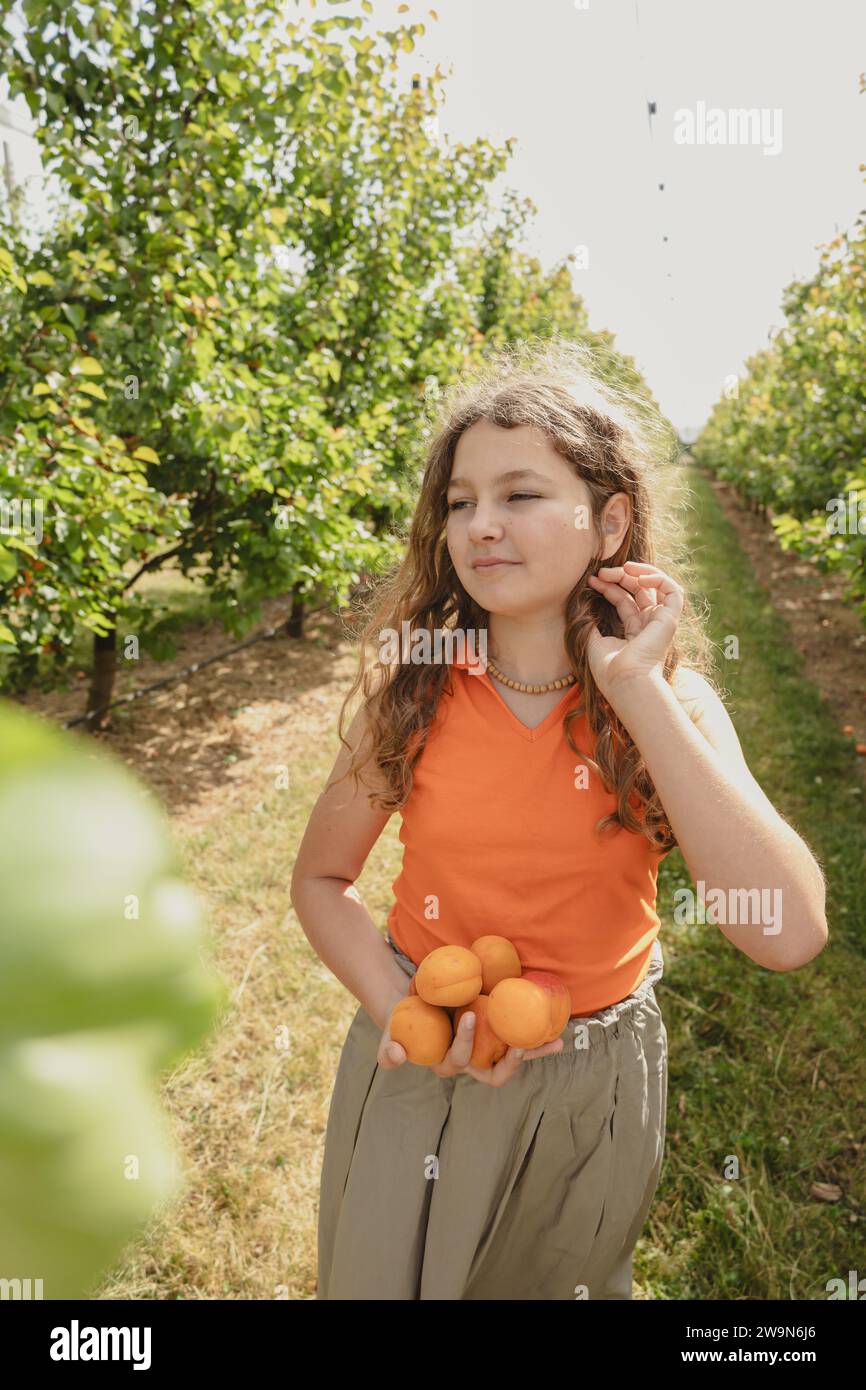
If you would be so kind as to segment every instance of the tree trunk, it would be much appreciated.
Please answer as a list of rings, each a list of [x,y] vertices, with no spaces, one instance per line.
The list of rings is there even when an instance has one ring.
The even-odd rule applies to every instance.
[[[111,702],[114,686],[116,666],[116,650],[117,632],[113,627],[110,632],[104,635],[95,635],[93,646],[93,667],[87,706],[87,714],[100,710],[99,714],[94,713],[93,719],[88,719],[86,727],[91,732],[106,728],[109,722],[109,712],[101,708]]]
[[[387,507],[378,508],[374,507],[369,510],[368,520],[372,522],[372,528],[374,535],[379,535],[383,533],[390,520],[390,511]]]
[[[16,693],[24,693],[38,681],[39,663],[38,653],[28,653],[23,654],[15,653],[10,662],[7,678],[10,689]]]
[[[292,606],[290,616],[286,623],[286,631],[288,636],[299,639],[303,637],[304,618],[306,605],[299,592],[300,584],[296,584],[293,588]]]

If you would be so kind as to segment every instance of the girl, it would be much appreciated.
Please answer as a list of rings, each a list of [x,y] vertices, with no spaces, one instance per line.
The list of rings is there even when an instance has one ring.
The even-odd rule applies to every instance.
[[[291,902],[316,953],[360,1002],[342,1051],[329,1111],[320,1191],[318,1299],[630,1299],[632,1254],[659,1181],[665,1132],[668,1039],[654,990],[664,970],[655,903],[658,862],[676,844],[702,890],[780,889],[785,929],[722,917],[718,929],[756,964],[775,970],[796,969],[827,942],[822,873],[805,844],[775,810],[750,774],[725,707],[705,675],[707,639],[680,583],[656,563],[658,534],[671,534],[672,516],[662,512],[666,435],[645,404],[600,381],[587,349],[558,339],[502,350],[446,393],[430,443],[404,562],[384,583],[362,639],[360,669],[346,702],[363,680],[364,698],[345,743],[307,827],[293,877]],[[522,1052],[513,1048],[488,1070],[471,1065],[474,1014],[468,1010],[441,1065],[416,1066],[390,1037],[389,1018],[427,952],[490,933],[512,940],[524,967],[562,975],[571,993],[572,1015],[558,1041]],[[383,939],[353,886],[378,835],[398,808],[404,854]],[[442,662],[416,643],[399,662],[383,657],[367,672],[364,645],[390,633],[464,637],[485,655]],[[691,666],[679,665],[684,641],[691,650]],[[354,792],[339,787],[351,770]]]

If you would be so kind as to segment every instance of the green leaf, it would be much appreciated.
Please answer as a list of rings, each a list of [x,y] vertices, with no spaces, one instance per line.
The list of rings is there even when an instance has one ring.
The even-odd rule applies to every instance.
[[[83,308],[79,305],[73,304],[71,305],[64,302],[60,305],[61,310],[75,330],[81,330],[85,321],[85,313]]]
[[[0,706],[0,873],[7,888],[0,923],[0,1167],[5,1175],[0,1200],[4,1276],[39,1274],[44,1298],[81,1298],[163,1201],[176,1195],[180,1184],[169,1129],[156,1097],[160,1072],[205,1037],[226,1001],[226,989],[204,960],[203,919],[198,901],[179,877],[179,862],[164,816],[122,764],[100,751],[83,753],[72,740],[3,702]],[[136,1180],[130,1181],[128,1154],[137,1156]]]
[[[26,542],[16,535],[6,535],[4,544],[7,548],[11,548],[25,553],[34,559],[39,559],[39,553]]]
[[[80,431],[88,436],[95,437],[98,432],[92,422],[82,417],[70,413],[69,418],[70,422]]]

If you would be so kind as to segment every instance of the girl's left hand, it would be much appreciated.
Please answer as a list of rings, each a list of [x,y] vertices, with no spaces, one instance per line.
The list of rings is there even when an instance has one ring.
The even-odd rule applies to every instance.
[[[683,608],[684,589],[652,564],[627,560],[624,566],[602,567],[597,575],[590,576],[587,582],[613,604],[623,624],[625,639],[602,635],[594,624],[587,649],[590,669],[600,691],[607,699],[626,683],[661,671]]]

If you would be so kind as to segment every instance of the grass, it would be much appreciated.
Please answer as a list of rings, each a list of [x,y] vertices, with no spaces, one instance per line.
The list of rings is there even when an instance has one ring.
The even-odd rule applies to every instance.
[[[866,981],[866,917],[862,905],[866,851],[863,784],[844,740],[786,633],[785,623],[740,550],[737,539],[700,472],[690,468],[697,581],[710,606],[709,631],[718,651],[729,634],[740,635],[739,660],[722,661],[717,675],[751,770],[778,811],[794,826],[825,870],[830,938],[824,952],[801,970],[779,974],[761,969],[733,947],[716,927],[672,923],[673,892],[692,883],[679,850],[661,865],[658,902],[666,964],[658,995],[670,1039],[668,1135],[662,1179],[635,1260],[636,1278],[651,1297],[670,1299],[825,1299],[827,1280],[863,1268],[866,1131],[861,1104],[866,1082],[861,1000]],[[813,1183],[838,1184],[842,1199],[826,1203],[811,1193]]]
[[[750,766],[774,805],[805,839],[828,875],[829,947],[800,971],[779,974],[758,968],[714,927],[673,924],[673,892],[691,883],[679,850],[663,862],[658,887],[666,972],[657,992],[668,1032],[670,1056],[667,1143],[661,1182],[635,1257],[635,1296],[659,1299],[824,1299],[827,1281],[864,1266],[864,1048],[860,1004],[866,983],[862,897],[865,841],[862,786],[843,740],[702,476],[688,469],[698,582],[710,605],[710,634],[720,647],[728,633],[740,634],[740,656],[718,672]],[[207,901],[218,968],[233,987],[233,1003],[216,1034],[164,1080],[163,1095],[188,1177],[186,1192],[151,1224],[93,1296],[112,1299],[309,1299],[315,1295],[318,1180],[329,1101],[342,1043],[358,1004],[313,953],[288,903],[293,854],[338,750],[336,716],[355,667],[352,655],[334,661],[306,642],[293,644],[304,683],[266,723],[236,724],[242,774],[207,819],[179,813],[174,824],[188,875]],[[383,930],[400,861],[399,816],[391,817],[356,885],[374,921]],[[838,1184],[842,1199],[826,1203],[811,1193],[814,1183]],[[279,788],[272,768],[288,763],[291,785]],[[289,1046],[276,1046],[282,1029]]]

